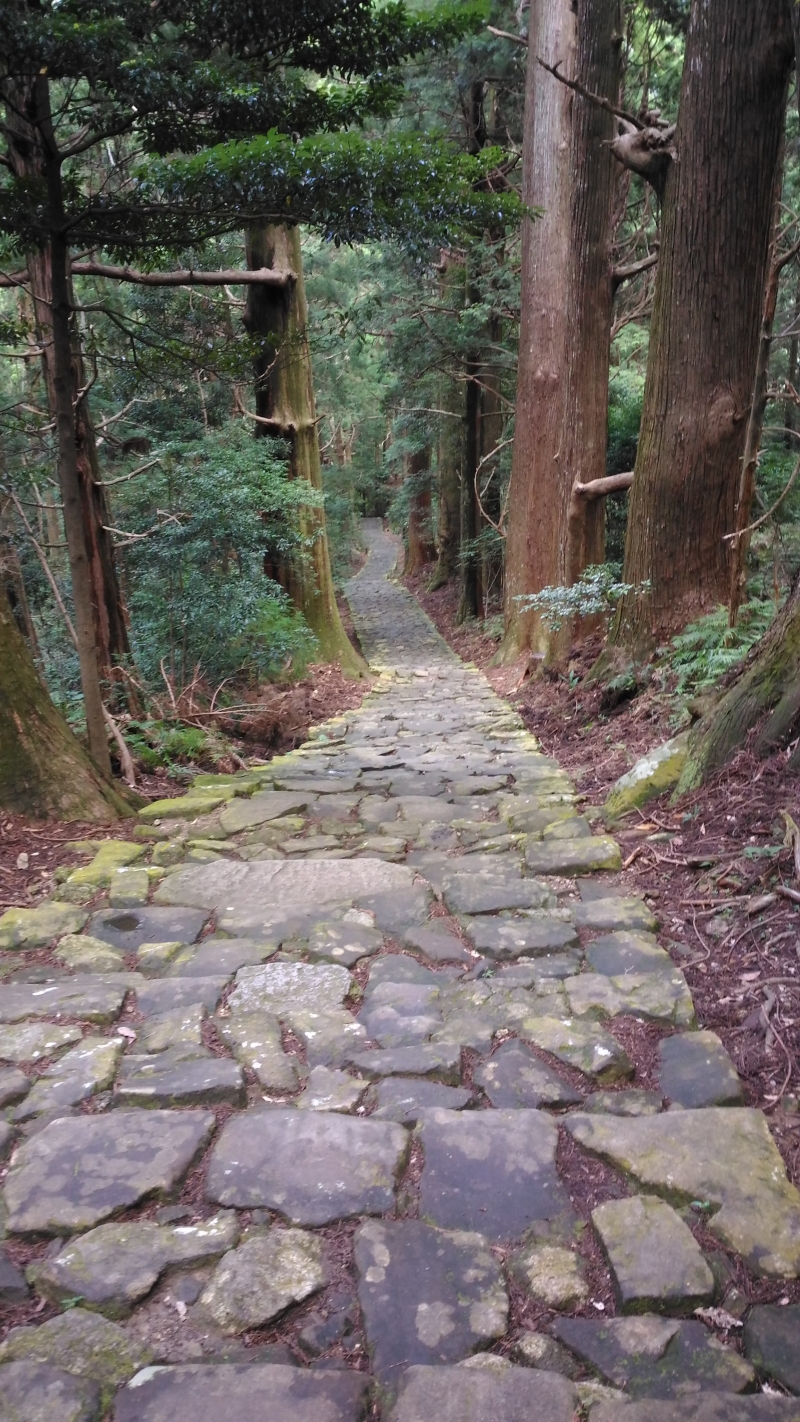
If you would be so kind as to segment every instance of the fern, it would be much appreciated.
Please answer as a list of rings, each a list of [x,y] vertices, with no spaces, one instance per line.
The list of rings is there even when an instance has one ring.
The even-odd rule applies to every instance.
[[[688,626],[672,639],[666,652],[668,667],[677,674],[676,691],[680,693],[701,691],[714,685],[730,670],[743,660],[748,651],[766,632],[775,614],[775,604],[769,600],[754,599],[741,607],[736,628],[728,627],[728,609],[723,606]]]

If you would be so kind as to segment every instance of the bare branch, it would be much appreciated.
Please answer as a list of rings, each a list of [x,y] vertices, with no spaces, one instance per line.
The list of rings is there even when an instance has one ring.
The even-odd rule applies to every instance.
[[[253,270],[235,269],[208,272],[192,269],[179,269],[167,272],[144,272],[128,267],[111,266],[94,262],[79,262],[71,264],[72,275],[96,277],[146,286],[163,287],[244,285],[261,285],[283,288],[296,281],[296,275],[293,271],[262,268]]]
[[[639,130],[643,130],[647,127],[640,119],[628,111],[613,104],[606,98],[588,89],[578,81],[569,79],[559,72],[559,65],[551,66],[540,57],[536,57],[538,64],[560,82],[581,96],[619,118],[622,118]]]
[[[633,483],[634,471],[626,471],[618,474],[607,476],[583,483],[577,482],[573,485],[572,493],[574,497],[593,500],[630,488]]]
[[[660,254],[657,250],[644,258],[630,265],[614,268],[611,273],[612,285],[615,290],[623,283],[634,278],[643,272],[652,268],[657,264]]]
[[[528,41],[524,36],[510,32],[488,25],[487,30],[495,36],[500,38],[504,38],[523,47],[528,48]]]

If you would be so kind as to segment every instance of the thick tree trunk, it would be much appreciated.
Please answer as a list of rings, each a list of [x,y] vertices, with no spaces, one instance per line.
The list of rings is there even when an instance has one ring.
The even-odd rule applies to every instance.
[[[631,594],[621,606],[612,639],[643,650],[727,599],[730,570],[729,546],[722,538],[732,531],[742,455],[755,371],[772,214],[772,197],[793,51],[790,0],[698,0],[692,5],[675,142],[677,157],[667,177],[643,414],[629,514],[624,579],[631,584],[651,583],[648,594]]]
[[[430,450],[427,446],[409,457],[406,477],[410,483],[409,512],[407,532],[407,551],[404,571],[408,574],[416,574],[437,556],[432,534],[431,515],[431,503]]]
[[[551,657],[557,650],[555,640],[537,614],[520,610],[519,598],[548,586],[570,584],[588,563],[602,562],[604,538],[603,503],[586,504],[584,522],[569,551],[568,514],[573,483],[588,483],[604,475],[612,292],[610,245],[614,171],[609,145],[614,135],[613,115],[564,86],[538,64],[539,57],[591,91],[616,103],[620,76],[621,14],[618,0],[531,0],[523,169],[523,200],[544,210],[540,218],[523,220],[522,305],[515,436],[509,504],[505,602],[506,630],[500,658],[511,661],[528,648]]]
[[[18,553],[14,542],[10,515],[11,501],[0,502],[0,600],[5,596],[10,606],[19,629],[24,636],[34,658],[40,659],[38,640],[29,605]]]
[[[480,558],[475,542],[481,532],[481,520],[475,486],[475,480],[481,445],[481,414],[482,406],[479,359],[477,355],[467,360],[464,419],[464,454],[460,504],[460,549],[461,587],[457,619],[459,623],[482,615],[483,607]]]
[[[678,793],[694,788],[711,772],[725,763],[743,743],[753,727],[762,721],[754,746],[757,754],[766,755],[797,737],[800,720],[800,578],[798,574],[787,600],[767,634],[750,654],[743,668],[721,699],[698,723],[692,734],[689,759],[678,787]],[[800,758],[796,749],[790,763],[795,769]]]
[[[252,269],[268,267],[291,274],[283,287],[250,286],[243,320],[247,330],[262,341],[261,354],[257,357],[255,385],[257,432],[287,439],[290,451],[291,476],[321,493],[322,482],[310,348],[308,340],[308,315],[303,277],[299,228],[265,225],[251,228],[246,235],[246,264]],[[278,568],[278,579],[284,585],[317,638],[323,658],[339,662],[345,672],[360,676],[365,665],[352,646],[343,628],[335,598],[323,508],[307,508],[300,531],[310,546],[287,567]]]
[[[451,415],[440,419],[437,447],[437,522],[436,539],[439,554],[429,588],[434,591],[454,578],[458,568],[460,547],[460,493],[464,458],[463,385],[451,377],[442,381],[437,403]],[[441,262],[441,297],[443,305],[450,308],[462,307],[464,301],[465,273],[464,265],[445,252]]]
[[[18,628],[6,597],[0,588],[0,801],[1,808],[37,818],[107,822],[131,813],[131,807],[111,783],[104,780],[54,706],[36,672],[28,646]]]

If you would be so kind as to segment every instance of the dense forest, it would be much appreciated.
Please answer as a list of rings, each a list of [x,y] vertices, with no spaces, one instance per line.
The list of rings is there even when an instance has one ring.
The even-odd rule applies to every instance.
[[[326,663],[357,679],[367,670],[342,621],[337,591],[359,566],[361,517],[384,517],[405,542],[405,574],[454,592],[457,619],[493,641],[495,664],[572,684],[576,647],[590,645],[592,681],[632,699],[657,676],[674,694],[674,725],[693,725],[684,786],[696,784],[744,743],[800,761],[800,136],[795,69],[800,16],[797,0],[478,0],[450,5],[301,0],[289,6],[212,0],[1,0],[0,303],[0,807],[45,818],[101,820],[130,809],[142,774],[223,760],[267,686],[286,687]]]

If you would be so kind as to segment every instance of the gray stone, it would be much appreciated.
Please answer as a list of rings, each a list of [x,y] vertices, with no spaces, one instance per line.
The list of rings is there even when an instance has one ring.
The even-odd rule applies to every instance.
[[[282,1017],[304,1044],[307,1062],[310,1067],[321,1065],[337,1068],[348,1065],[351,1054],[362,1049],[366,1042],[366,1029],[345,1009],[328,1009],[320,1013],[309,1008],[301,1010],[285,1010]]]
[[[434,1109],[424,1114],[419,1129],[426,1159],[420,1185],[420,1214],[446,1229],[475,1229],[492,1240],[516,1239],[536,1220],[551,1218],[565,1210],[568,1201],[555,1169],[557,1128],[548,1114],[529,1110],[462,1112]]]
[[[367,1374],[342,1370],[305,1370],[286,1365],[232,1364],[200,1364],[145,1370],[116,1396],[113,1416],[114,1422],[214,1422],[227,1415],[243,1422],[301,1422],[361,1422],[371,1386]]]
[[[330,1069],[324,1066],[315,1066],[309,1074],[303,1091],[296,1103],[298,1109],[314,1111],[333,1111],[349,1113],[357,1105],[367,1088],[367,1082],[341,1071]]]
[[[596,836],[591,838],[563,839],[550,838],[546,840],[529,842],[526,851],[526,866],[535,873],[569,876],[604,871],[616,872],[622,868],[621,854],[617,842],[610,837]]]
[[[502,1336],[507,1328],[508,1299],[498,1264],[482,1235],[471,1233],[446,1233],[416,1220],[368,1221],[360,1226],[355,1236],[355,1257],[359,1278],[358,1292],[373,1366],[379,1379],[394,1383],[400,1368],[419,1363],[453,1363]]]
[[[800,1394],[800,1304],[788,1305],[756,1305],[750,1310],[744,1329],[744,1349],[746,1357],[754,1364],[760,1374],[773,1379],[794,1394]]]
[[[741,1105],[743,1099],[741,1082],[735,1067],[718,1036],[709,1030],[673,1036],[665,1039],[659,1045],[660,1068],[659,1081],[662,1092],[670,1101],[686,1108]]]
[[[219,974],[231,976],[241,968],[262,963],[277,951],[278,944],[249,939],[206,938],[192,951],[179,955],[169,968],[170,975],[181,977],[213,977]]]
[[[69,934],[60,940],[54,952],[56,957],[75,970],[101,973],[124,969],[124,956],[120,951],[99,939],[87,934]]]
[[[34,908],[9,908],[0,918],[0,951],[22,948],[31,949],[46,946],[52,939],[65,934],[77,933],[85,924],[88,914],[82,908],[46,900]]]
[[[492,1368],[481,1368],[416,1366],[408,1369],[400,1379],[400,1395],[388,1415],[388,1422],[488,1422],[555,1422],[573,1422],[577,1406],[577,1395],[572,1382],[553,1373],[516,1367],[509,1364],[498,1371]]]
[[[142,982],[136,989],[137,1006],[146,1018],[156,1017],[197,1005],[211,1012],[217,1004],[228,981],[227,976],[220,976],[208,978],[173,978]]]
[[[604,1202],[593,1211],[592,1220],[609,1262],[618,1303],[623,1312],[692,1312],[695,1308],[711,1301],[714,1293],[714,1277],[688,1227],[670,1206],[656,1197],[646,1195]]]
[[[225,1103],[240,1107],[246,1105],[246,1089],[240,1065],[229,1059],[212,1055],[192,1046],[168,1047],[155,1055],[128,1055],[123,1059],[113,1104],[123,1107],[141,1106],[148,1107],[186,1106]]]
[[[537,956],[577,945],[578,939],[574,926],[570,923],[547,917],[531,918],[486,917],[465,921],[465,927],[476,947],[488,958],[498,961],[512,960],[525,956]]]
[[[409,1138],[401,1126],[388,1122],[356,1118],[329,1113],[308,1113],[278,1108],[231,1118],[213,1149],[207,1175],[206,1191],[208,1198],[222,1204],[245,1208],[259,1207],[274,1209],[294,1224],[319,1225],[354,1215],[380,1213],[390,1210],[394,1202],[394,1183],[405,1158]]]
[[[99,1385],[89,1379],[76,1378],[64,1370],[33,1362],[13,1362],[0,1367],[0,1414],[5,1422],[99,1422],[101,1414],[101,1397]]]
[[[579,1307],[587,1301],[589,1294],[581,1259],[574,1251],[557,1244],[547,1243],[532,1243],[513,1253],[509,1258],[507,1267],[529,1297],[536,1302],[552,1309],[570,1310]]]
[[[659,1092],[632,1089],[618,1091],[594,1092],[585,1098],[583,1105],[585,1111],[621,1116],[646,1116],[659,1114],[663,1105],[663,1100]]]
[[[549,1372],[558,1373],[569,1378],[575,1378],[580,1370],[573,1355],[562,1345],[545,1334],[531,1331],[524,1331],[515,1339],[512,1349],[512,1356],[515,1361],[525,1366],[539,1368]]]
[[[345,1064],[353,1067],[366,1077],[374,1079],[395,1076],[410,1076],[431,1077],[453,1086],[460,1082],[460,1048],[458,1044],[435,1044],[424,1042],[419,1044],[372,1051],[351,1051],[345,1058]]]
[[[436,987],[441,986],[442,981],[441,977],[409,955],[402,953],[389,953],[376,959],[370,964],[369,977],[365,991],[365,1002],[369,1000],[378,987],[386,983],[414,983]]]
[[[461,962],[472,965],[475,958],[453,932],[434,926],[435,920],[431,926],[413,927],[405,931],[404,938],[409,945],[419,950],[425,957],[434,962]]]
[[[235,834],[287,815],[305,810],[312,796],[301,791],[271,791],[267,790],[254,794],[251,798],[234,800],[223,811],[220,817],[220,825],[227,834]]]
[[[29,1293],[25,1277],[8,1256],[5,1250],[0,1250],[0,1303],[7,1304],[18,1304],[26,1301]],[[0,1348],[0,1362],[3,1362],[1,1346]]]
[[[108,894],[111,907],[118,909],[135,908],[148,902],[150,884],[150,876],[145,869],[123,867],[115,871],[110,878]]]
[[[678,782],[687,759],[688,751],[688,734],[684,733],[656,747],[639,760],[614,783],[603,807],[603,817],[609,825],[631,810],[662,794]]]
[[[127,1209],[149,1195],[168,1191],[182,1176],[212,1132],[216,1120],[210,1111],[119,1111],[109,1115],[81,1116],[51,1122],[39,1133],[17,1148],[5,1182],[4,1194],[9,1213],[8,1230],[14,1233],[58,1233],[87,1229],[119,1210]]]
[[[370,893],[360,892],[357,896],[357,903],[360,908],[374,914],[377,927],[385,934],[401,938],[405,937],[409,928],[423,924],[427,920],[431,899],[430,891],[416,883],[407,888]]]
[[[126,991],[125,983],[114,980],[126,975],[111,975],[104,977],[86,974],[73,978],[64,978],[44,983],[17,983],[0,985],[0,1022],[15,1023],[28,1019],[51,1017],[77,1018],[96,1023],[113,1023],[121,1010]]]
[[[667,1401],[647,1400],[617,1404],[613,1401],[603,1402],[591,1411],[591,1422],[800,1422],[800,1403],[792,1399],[766,1396],[752,1396],[742,1397],[716,1392],[705,1392]]]
[[[564,984],[572,1013],[577,1017],[605,1018],[623,1014],[684,1027],[693,1025],[695,1018],[693,1000],[682,971],[670,963],[669,970],[660,972],[630,973],[616,977],[607,977],[599,973],[584,973],[566,980]]]
[[[232,1014],[246,1014],[254,1012],[265,1012],[279,1017],[305,1010],[321,1011],[339,1008],[353,986],[353,981],[346,969],[340,965],[310,964],[299,962],[277,962],[241,969],[237,974],[235,987],[228,1001],[228,1006]]]
[[[451,912],[457,914],[483,914],[512,909],[538,909],[554,906],[554,900],[549,891],[535,879],[523,879],[514,867],[507,869],[498,862],[493,870],[476,868],[450,872],[443,876],[442,883],[444,895]],[[478,856],[469,856],[468,863]]]
[[[601,1082],[608,1083],[631,1076],[634,1069],[627,1055],[614,1037],[596,1023],[574,1018],[560,1019],[542,1016],[525,1019],[519,1027],[520,1036],[572,1066]]]
[[[634,1317],[600,1320],[577,1318],[557,1318],[553,1326],[554,1335],[583,1360],[593,1366],[611,1383],[626,1388],[632,1397],[675,1397],[705,1389],[722,1393],[740,1393],[752,1386],[755,1376],[750,1365],[735,1352],[722,1346],[700,1322],[665,1319],[646,1314]]]
[[[447,1086],[431,1080],[412,1078],[390,1077],[379,1080],[371,1087],[367,1101],[369,1105],[374,1105],[373,1118],[395,1121],[404,1126],[415,1126],[425,1110],[437,1107],[455,1111],[465,1109],[471,1104],[473,1097],[469,1089]]]
[[[588,944],[585,951],[587,964],[594,972],[611,976],[617,976],[629,973],[657,972],[671,969],[672,965],[669,955],[657,945],[657,941],[652,934],[620,931],[604,935]]]
[[[18,1327],[11,1330],[0,1345],[0,1365],[12,1362],[42,1363],[62,1369],[69,1374],[90,1380],[99,1385],[106,1406],[113,1392],[150,1361],[150,1349],[128,1335],[117,1325],[82,1308],[74,1308],[34,1327]]]
[[[306,951],[312,961],[327,961],[348,967],[361,959],[376,953],[383,943],[383,935],[375,929],[361,924],[344,922],[318,925],[309,934]]]
[[[539,1061],[519,1042],[510,1041],[499,1048],[491,1058],[477,1069],[474,1075],[475,1084],[482,1087],[493,1106],[500,1108],[536,1108],[542,1106],[558,1107],[579,1104],[583,1097],[550,1068]]]
[[[261,1085],[269,1091],[294,1092],[299,1085],[299,1070],[298,1059],[283,1052],[280,1023],[277,1018],[260,1013],[238,1014],[226,1018],[216,1017],[215,1024],[220,1036],[230,1046],[239,1062],[253,1072]]]
[[[202,1025],[207,1015],[205,1007],[199,1002],[183,1007],[179,1007],[170,1012],[148,1016],[140,1029],[141,1045],[149,1052],[160,1052],[172,1047],[181,1045],[202,1046]]]
[[[800,1272],[800,1194],[787,1180],[785,1167],[762,1114],[757,1110],[713,1107],[631,1119],[577,1113],[565,1119],[565,1126],[585,1148],[626,1172],[643,1188],[653,1190],[677,1205],[697,1200],[709,1204],[708,1228],[723,1244],[741,1254],[755,1273],[769,1277],[796,1277]]]
[[[655,916],[640,899],[633,897],[609,896],[582,902],[574,905],[574,914],[576,926],[582,928],[609,931],[627,930],[654,933],[658,930],[659,924]]]
[[[131,909],[105,909],[93,915],[89,925],[90,934],[124,953],[135,953],[143,943],[178,941],[192,944],[199,936],[208,919],[208,914],[192,908],[175,909],[151,906]]]
[[[303,1300],[323,1287],[326,1281],[322,1239],[303,1230],[274,1228],[263,1234],[254,1235],[222,1258],[200,1298],[201,1306],[226,1333],[238,1333],[261,1327],[292,1304]]]
[[[238,1237],[238,1225],[235,1213],[228,1210],[198,1224],[167,1226],[147,1220],[101,1225],[67,1244],[57,1256],[34,1261],[28,1268],[28,1278],[40,1294],[55,1302],[78,1296],[86,1308],[114,1319],[125,1318],[137,1302],[150,1292],[165,1269],[171,1266],[192,1265],[218,1258],[236,1245]]]
[[[108,1088],[113,1081],[123,1044],[122,1038],[85,1037],[81,1042],[48,1067],[37,1080],[21,1105],[17,1106],[12,1118],[19,1123],[45,1112],[75,1106],[97,1093]]]
[[[0,1071],[0,1109],[12,1104],[21,1100],[28,1092],[31,1086],[31,1081],[23,1072],[15,1068],[7,1068]]]
[[[65,1046],[81,1040],[82,1036],[80,1028],[57,1025],[46,1023],[25,1023],[15,1026],[0,1026],[0,1060],[19,1062],[35,1062],[50,1056]]]

